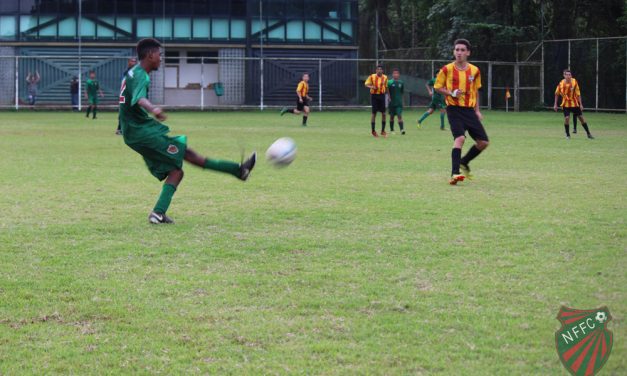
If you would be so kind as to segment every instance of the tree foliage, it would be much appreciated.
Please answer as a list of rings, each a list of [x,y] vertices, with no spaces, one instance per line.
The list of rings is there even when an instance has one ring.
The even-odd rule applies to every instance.
[[[627,34],[627,0],[621,0],[448,0],[360,0],[360,56],[365,57],[375,57],[375,20],[378,12],[380,49],[407,49],[404,57],[423,58],[450,58],[451,43],[454,39],[462,37],[470,40],[474,46],[473,54],[477,58],[496,60],[516,59],[516,43],[551,39],[616,36]]]

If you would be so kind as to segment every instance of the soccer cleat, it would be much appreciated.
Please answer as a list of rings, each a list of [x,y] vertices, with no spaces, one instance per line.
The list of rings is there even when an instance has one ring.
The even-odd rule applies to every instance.
[[[377,138],[379,137],[379,136],[375,130],[372,130],[371,135]]]
[[[421,123],[419,120],[417,123],[417,128],[420,129],[421,129]]]
[[[447,129],[443,127],[440,128],[441,131],[445,131]]]
[[[401,133],[401,135],[405,135],[406,134],[405,130],[402,130]]]
[[[380,133],[382,137],[387,138],[387,133],[384,131],[383,131]]]
[[[238,177],[240,180],[245,181],[247,180],[251,172],[254,167],[256,162],[257,154],[256,152],[253,152],[249,158],[245,161],[240,164],[240,174]]]
[[[575,129],[577,128],[573,129],[573,134],[577,134],[577,129]]]
[[[590,134],[588,134],[587,137],[589,139],[596,139]]]
[[[568,140],[570,140],[570,135],[567,135],[566,138]]]
[[[288,112],[288,108],[287,107],[283,107],[280,112],[280,116],[282,116],[286,113]]]
[[[460,182],[464,181],[465,177],[464,175],[460,174],[453,174],[450,179],[449,182],[450,185],[455,185],[459,182]]]
[[[470,180],[474,177],[470,174],[470,169],[468,165],[466,164],[461,163],[460,166],[460,168],[465,178]]]
[[[118,129],[119,130],[116,130],[115,134],[118,135],[122,135],[122,131]]]
[[[166,215],[162,213],[159,213],[152,211],[148,217],[149,223],[154,224],[173,224],[174,222],[171,218]]]

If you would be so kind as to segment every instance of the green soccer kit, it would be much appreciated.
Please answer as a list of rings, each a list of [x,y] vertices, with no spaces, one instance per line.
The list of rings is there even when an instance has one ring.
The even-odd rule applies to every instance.
[[[150,77],[142,67],[138,64],[127,73],[123,81],[119,101],[119,119],[125,143],[143,157],[150,172],[159,180],[165,179],[170,171],[182,168],[185,153],[187,146],[187,140],[185,136],[168,137],[169,128],[151,117],[137,102],[142,98],[147,98],[150,82]]]
[[[433,93],[432,98],[432,100],[429,106],[431,108],[435,110],[437,109],[441,109],[446,107],[443,95],[439,93],[434,89],[434,85],[436,80],[435,78],[430,79],[427,84],[431,89]]]
[[[404,82],[401,80],[395,80],[393,79],[388,81],[388,89],[390,100],[389,106],[388,107],[390,115],[402,116],[403,106]]]
[[[88,100],[90,105],[97,105],[98,103],[98,99],[99,83],[97,80],[87,79],[86,84],[86,88],[88,96]]]

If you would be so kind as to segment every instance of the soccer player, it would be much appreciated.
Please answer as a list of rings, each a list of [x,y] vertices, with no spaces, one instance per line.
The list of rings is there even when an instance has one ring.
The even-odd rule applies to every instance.
[[[93,110],[93,114],[92,119],[96,119],[98,100],[98,95],[103,98],[104,94],[100,88],[99,83],[96,79],[96,73],[92,69],[89,73],[89,79],[86,80],[85,97],[88,101],[89,105],[86,112],[86,117],[89,117],[90,111]]]
[[[122,82],[120,97],[119,119],[121,123],[124,141],[128,146],[142,156],[151,174],[160,180],[165,180],[160,196],[148,218],[149,222],[153,224],[173,223],[172,219],[166,215],[173,196],[179,184],[183,178],[183,160],[202,168],[227,173],[243,181],[247,180],[257,160],[255,151],[247,160],[240,164],[229,161],[217,160],[203,157],[187,146],[187,137],[183,135],[172,137],[168,135],[169,128],[160,122],[166,120],[166,115],[160,107],[154,105],[146,98],[150,84],[149,72],[159,69],[161,62],[161,45],[156,39],[148,38],[139,41],[137,45],[137,52],[140,62],[130,70]],[[156,119],[150,118],[149,113],[153,114]]]
[[[564,79],[559,83],[555,91],[554,107],[554,111],[558,111],[558,96],[562,97],[561,107],[563,108],[564,120],[564,127],[567,139],[570,139],[569,124],[570,114],[572,114],[581,121],[583,127],[586,132],[589,139],[594,139],[589,130],[589,128],[582,114],[583,110],[583,106],[581,98],[580,88],[578,83],[575,78],[572,77],[572,73],[569,69],[565,69],[563,72]],[[575,126],[574,133],[576,133],[576,124]]]
[[[379,137],[375,129],[376,115],[377,111],[381,113],[381,136],[387,137],[387,133],[385,132],[386,122],[386,91],[387,93],[388,80],[387,76],[383,73],[383,65],[377,65],[376,69],[376,73],[370,75],[365,82],[365,86],[370,89],[372,110],[371,121],[371,132],[374,137]]]
[[[136,57],[132,57],[127,60],[127,68],[124,72],[122,76],[123,81],[125,77],[128,72],[129,71],[137,64],[137,60]],[[115,134],[117,135],[121,135],[122,133],[120,120],[118,118],[118,125]]]
[[[405,135],[404,125],[402,116],[403,106],[404,82],[400,78],[400,70],[397,68],[393,68],[392,75],[393,79],[388,81],[387,87],[390,100],[388,109],[390,117],[390,129],[391,133],[394,133],[394,117],[397,116],[400,130],[402,135]]]
[[[297,86],[296,92],[297,96],[296,108],[292,109],[285,107],[281,110],[280,115],[282,116],[288,112],[297,115],[303,112],[302,122],[302,126],[306,126],[310,110],[309,103],[312,99],[309,95],[308,97],[309,87],[308,83],[309,79],[309,74],[306,72],[302,74],[301,80]]]
[[[426,87],[429,94],[432,98],[432,100],[429,106],[429,110],[422,115],[417,124],[418,128],[421,128],[421,125],[424,120],[433,113],[436,109],[440,109],[440,130],[445,130],[444,120],[446,113],[446,106],[443,95],[433,89],[436,81],[435,77],[427,82]],[[436,77],[439,73],[439,69],[436,73]]]
[[[469,41],[464,39],[459,39],[454,42],[454,53],[455,61],[443,66],[437,76],[434,89],[445,97],[447,108],[447,115],[454,142],[451,156],[452,160],[452,167],[450,184],[455,185],[466,178],[471,178],[469,163],[488,147],[489,141],[487,134],[481,122],[483,117],[480,111],[478,91],[482,86],[479,68],[467,62],[471,52],[471,45]],[[467,132],[476,142],[462,159],[461,155]],[[459,173],[461,168],[465,174]]]

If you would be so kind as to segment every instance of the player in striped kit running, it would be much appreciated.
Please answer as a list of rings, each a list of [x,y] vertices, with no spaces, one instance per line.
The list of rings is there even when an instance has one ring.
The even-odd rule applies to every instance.
[[[594,139],[589,130],[589,128],[582,114],[583,110],[583,106],[581,98],[580,88],[576,79],[572,77],[572,73],[569,69],[565,69],[563,72],[564,79],[559,83],[555,91],[554,109],[557,113],[558,107],[558,99],[560,95],[562,98],[561,107],[563,108],[564,120],[564,126],[566,138],[570,139],[569,125],[570,115],[573,114],[574,128],[574,133],[576,133],[576,126],[575,119],[579,118],[585,131],[586,131],[588,139]]]

